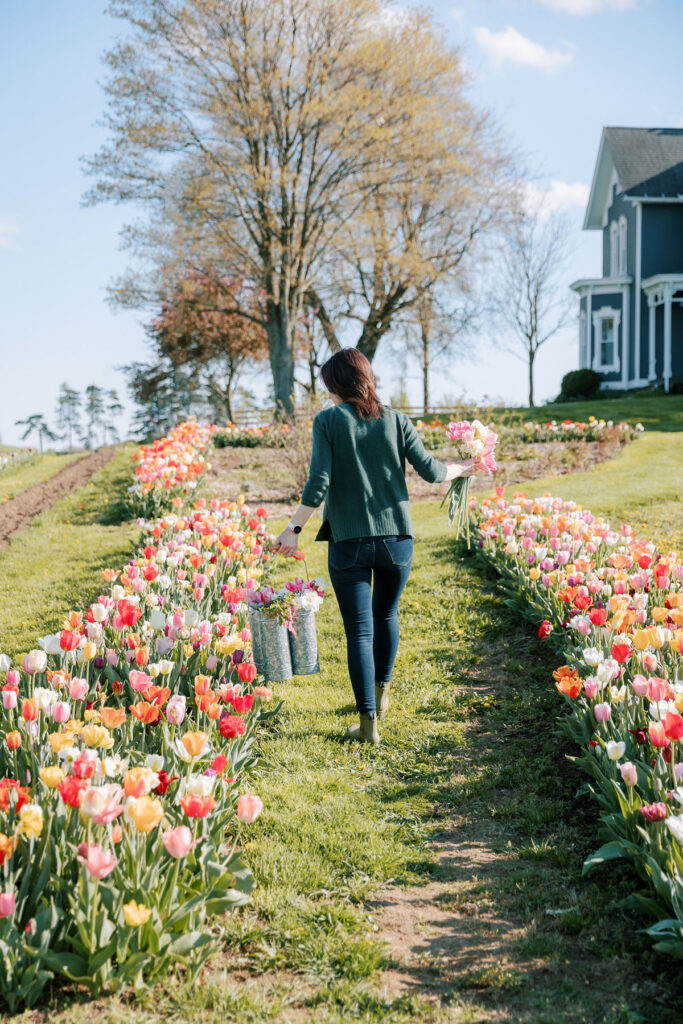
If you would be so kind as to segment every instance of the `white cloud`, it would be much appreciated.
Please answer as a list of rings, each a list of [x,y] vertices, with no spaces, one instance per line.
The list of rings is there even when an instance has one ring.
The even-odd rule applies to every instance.
[[[550,73],[569,63],[574,57],[573,49],[565,42],[563,50],[551,50],[519,33],[514,27],[509,25],[503,30],[496,33],[485,27],[475,27],[474,34],[476,41],[481,49],[499,70],[507,63],[520,67],[530,67]]]
[[[18,228],[15,224],[0,221],[0,249],[11,248],[13,245]]]
[[[639,0],[539,0],[545,7],[556,11],[580,16],[593,14],[605,11],[615,11],[619,12],[633,9]]]
[[[588,201],[590,189],[588,184],[580,183],[571,184],[563,181],[553,180],[547,189],[539,188],[536,184],[527,182],[523,186],[526,207],[529,211],[544,216],[557,212],[566,212],[580,208],[585,208]]]

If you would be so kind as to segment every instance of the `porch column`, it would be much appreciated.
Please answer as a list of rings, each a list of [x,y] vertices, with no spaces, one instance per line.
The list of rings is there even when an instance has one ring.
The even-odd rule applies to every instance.
[[[649,383],[654,383],[656,376],[656,351],[655,342],[656,320],[656,307],[653,295],[648,295],[649,318],[648,335],[649,364],[648,375]]]
[[[665,390],[668,394],[671,375],[671,370],[672,354],[671,350],[672,338],[672,285],[666,285],[664,291],[664,366],[663,373]]]

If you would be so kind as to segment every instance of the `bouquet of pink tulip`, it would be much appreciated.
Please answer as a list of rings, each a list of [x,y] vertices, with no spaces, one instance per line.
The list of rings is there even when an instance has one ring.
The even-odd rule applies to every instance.
[[[476,419],[472,421],[450,422],[447,429],[447,439],[456,443],[460,459],[473,459],[476,471],[494,472],[496,468],[495,451],[498,437],[495,432]],[[459,477],[452,481],[450,488],[443,500],[442,505],[448,502],[448,517],[450,526],[454,525],[459,539],[464,531],[469,547],[469,493],[470,477]]]

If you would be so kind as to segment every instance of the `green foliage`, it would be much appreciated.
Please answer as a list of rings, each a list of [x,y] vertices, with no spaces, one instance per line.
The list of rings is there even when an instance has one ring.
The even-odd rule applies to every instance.
[[[560,395],[557,401],[568,401],[593,398],[599,391],[602,379],[599,373],[591,369],[584,368],[567,373],[562,379]]]

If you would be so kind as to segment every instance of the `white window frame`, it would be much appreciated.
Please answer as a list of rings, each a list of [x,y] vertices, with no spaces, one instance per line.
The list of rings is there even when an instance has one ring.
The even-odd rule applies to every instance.
[[[609,262],[610,270],[610,277],[614,278],[618,276],[619,268],[619,226],[617,220],[611,222],[610,227],[610,258]]]
[[[618,272],[619,276],[626,276],[627,272],[627,222],[626,218],[623,214],[619,219],[618,245],[619,249],[618,262]]]
[[[620,372],[619,339],[619,329],[621,317],[621,311],[611,307],[602,307],[593,313],[593,326],[595,341],[595,354],[592,368],[598,372]],[[612,319],[614,335],[613,342],[613,360],[611,364],[603,364],[602,359],[602,320]]]

